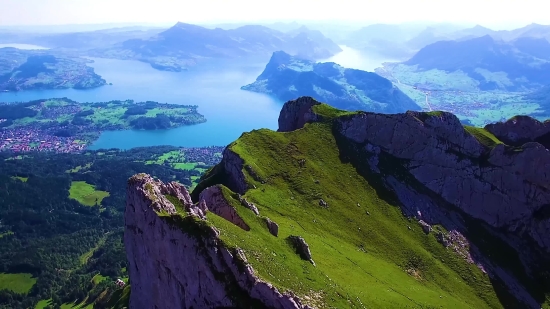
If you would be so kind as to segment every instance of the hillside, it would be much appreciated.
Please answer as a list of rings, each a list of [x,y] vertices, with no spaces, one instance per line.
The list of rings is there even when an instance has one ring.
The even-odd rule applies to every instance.
[[[334,63],[319,63],[294,57],[284,52],[280,51],[274,53],[262,74],[258,76],[254,83],[242,87],[242,89],[252,91],[270,94],[283,101],[287,101],[299,96],[312,96],[339,108],[349,110],[361,110],[387,112],[403,112],[409,110],[420,110],[420,107],[398,89],[388,80],[374,73],[358,70],[344,68]]]
[[[38,90],[43,89],[65,89],[69,88],[82,89],[87,89],[94,88],[106,85],[106,81],[97,74],[92,67],[85,65],[92,60],[72,57],[55,53],[39,51],[28,51],[11,48],[0,48],[0,91]]]
[[[550,196],[547,190],[550,156],[546,148],[532,140],[550,132],[550,126],[523,116],[488,128],[463,127],[454,115],[442,112],[385,115],[361,112],[344,112],[304,97],[285,103],[279,118],[279,131],[257,130],[246,133],[225,149],[222,162],[205,174],[192,194],[177,184],[159,182],[142,173],[129,179],[124,238],[131,284],[129,307],[188,308],[216,307],[263,308],[403,308],[407,307],[484,308],[550,308],[548,253],[550,249],[548,205]]]
[[[178,23],[172,27],[148,39],[131,39],[107,48],[90,51],[91,55],[124,59],[134,59],[150,63],[153,67],[161,70],[180,71],[203,60],[212,58],[231,59],[243,57],[267,57],[274,51],[283,50],[291,54],[310,59],[318,59],[327,58],[342,50],[335,43],[323,36],[320,32],[303,29],[289,33],[285,33],[262,26],[249,25],[227,30],[219,28],[210,29],[195,25],[182,23]]]

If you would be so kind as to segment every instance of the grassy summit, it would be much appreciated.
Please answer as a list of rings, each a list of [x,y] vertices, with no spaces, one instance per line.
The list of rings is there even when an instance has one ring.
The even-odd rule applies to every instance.
[[[259,217],[240,204],[236,194],[223,186],[224,195],[250,227],[250,231],[246,231],[209,212],[208,220],[220,230],[222,239],[228,247],[242,247],[248,260],[260,277],[273,284],[281,291],[292,290],[306,303],[319,308],[409,308],[413,307],[436,308],[503,308],[502,301],[496,291],[499,285],[494,282],[475,265],[468,262],[453,250],[438,243],[433,233],[426,235],[418,223],[403,216],[400,208],[359,173],[355,166],[342,160],[339,144],[332,132],[332,119],[341,113],[325,105],[314,106],[314,111],[324,117],[324,122],[312,123],[296,131],[284,133],[267,130],[257,130],[244,134],[228,147],[244,160],[244,166],[250,166],[254,173],[253,178],[248,168],[242,169],[251,188],[243,195],[247,200],[256,204],[260,212]],[[292,235],[301,236],[308,242],[315,265],[301,258],[289,244],[287,238]],[[206,186],[225,183],[221,164],[204,176],[193,196]],[[272,236],[266,227],[265,216],[279,225],[279,237]],[[321,207],[321,199],[326,202],[326,207]]]

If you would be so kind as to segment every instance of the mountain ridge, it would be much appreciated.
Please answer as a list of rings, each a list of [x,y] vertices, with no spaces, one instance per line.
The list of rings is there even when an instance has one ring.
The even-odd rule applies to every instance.
[[[335,110],[306,96],[284,104],[279,120],[279,132],[257,130],[244,134],[225,149],[222,162],[206,173],[191,194],[175,183],[161,184],[142,174],[129,180],[125,235],[131,287],[130,309],[141,303],[167,308],[170,300],[189,308],[191,304],[208,307],[242,305],[241,300],[224,297],[228,292],[222,283],[244,290],[244,300],[259,301],[256,305],[279,308],[384,306],[439,306],[490,308],[512,307],[537,308],[548,305],[548,263],[550,218],[544,209],[550,198],[544,183],[548,183],[544,170],[550,163],[550,154],[543,144],[532,141],[547,133],[549,125],[526,118],[511,119],[497,128],[464,127],[453,114],[442,112],[410,112],[392,115]],[[179,240],[182,236],[196,238],[202,248],[185,250],[183,254],[198,257],[196,267],[182,267]],[[255,285],[267,282],[284,297],[266,297],[253,292]],[[189,280],[199,273],[219,287],[211,290],[197,288],[206,281]],[[506,145],[495,136],[522,137],[519,147]],[[251,271],[260,279],[251,284],[240,275]],[[223,249],[206,264],[201,263],[219,244]],[[215,246],[207,235],[218,235]]]
[[[340,47],[319,32],[308,30],[285,33],[259,25],[247,25],[233,29],[226,30],[219,28],[211,29],[196,25],[178,22],[174,26],[148,39],[135,38],[125,41],[111,48],[97,49],[89,52],[98,56],[128,59],[135,59],[150,63],[154,68],[171,71],[181,71],[201,61],[211,58],[233,59],[248,56],[261,57],[268,55],[277,50],[285,50],[290,53],[309,59],[320,59],[327,58],[341,51]]]

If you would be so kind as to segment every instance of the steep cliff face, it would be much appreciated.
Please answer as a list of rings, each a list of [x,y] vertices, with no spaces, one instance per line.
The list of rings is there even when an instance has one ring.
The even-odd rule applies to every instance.
[[[191,195],[177,183],[164,184],[146,175],[137,175],[129,180],[125,239],[132,290],[130,308],[212,308],[221,307],[258,308],[403,307],[501,308],[540,308],[550,304],[550,270],[548,266],[550,249],[550,153],[541,139],[548,134],[548,125],[523,116],[482,128],[464,127],[455,116],[446,112],[386,114],[338,111],[307,96],[285,103],[279,118],[279,132],[259,130],[244,134],[225,149],[222,162],[205,174]]]
[[[270,284],[258,279],[241,249],[231,249],[223,244],[219,238],[219,232],[205,221],[208,205],[212,205],[210,210],[242,228],[248,228],[232,207],[226,203],[219,187],[211,187],[203,192],[201,202],[193,206],[186,188],[174,182],[165,184],[145,174],[139,174],[132,177],[128,182],[124,240],[129,264],[128,268],[131,284],[130,308],[279,308],[284,309],[305,308],[296,297],[288,293],[282,294]]]
[[[504,228],[509,231],[532,237],[545,251],[550,252],[550,221],[548,217],[540,214],[548,212],[546,208],[550,206],[550,152],[539,143],[528,142],[518,147],[507,146],[502,143],[486,147],[463,127],[456,116],[444,112],[431,115],[409,112],[405,114],[387,115],[363,113],[338,119],[336,125],[339,134],[357,147],[363,149],[359,152],[370,158],[371,162],[380,162],[380,156],[389,155],[408,171],[414,179],[448,203],[457,207],[473,217],[480,219],[497,228]],[[515,132],[513,125],[509,130],[500,129],[499,136],[523,136]],[[385,169],[394,169],[395,166],[381,168],[377,163],[372,163],[372,169],[383,174]],[[534,132],[527,129],[519,129],[528,132]]]

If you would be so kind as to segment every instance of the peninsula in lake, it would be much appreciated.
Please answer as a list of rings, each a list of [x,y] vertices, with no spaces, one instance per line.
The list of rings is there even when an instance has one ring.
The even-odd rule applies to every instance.
[[[264,26],[252,25],[226,30],[220,28],[210,29],[196,25],[180,23],[147,39],[130,39],[105,48],[94,49],[86,51],[87,55],[100,57],[137,60],[150,63],[155,69],[173,71],[181,71],[202,61],[209,59],[231,59],[257,57],[267,57],[275,51],[282,50],[293,55],[308,59],[321,59],[330,57],[341,51],[339,46],[320,32],[303,27],[287,33],[281,32]]]
[[[374,73],[353,69],[347,69],[335,63],[317,63],[313,61],[294,57],[282,51],[274,52],[262,75],[258,77],[254,83],[244,86],[240,89],[273,95],[279,99],[285,101],[300,96],[311,96],[340,109],[373,111],[389,113],[394,113],[422,109],[415,102],[395,86],[389,80]]]
[[[22,50],[14,48],[0,48],[0,91],[12,91],[46,89],[66,89],[70,88],[79,89],[87,89],[99,87],[107,84],[105,80],[95,72],[93,68],[87,65],[91,60],[80,58],[71,57],[58,53],[53,53],[45,51],[29,50]]]
[[[205,117],[197,112],[197,106],[187,105],[165,104],[151,101],[136,103],[132,100],[95,103],[79,103],[66,98],[60,99],[38,100],[24,103],[0,104],[0,151],[9,150],[18,152],[37,151],[51,151],[67,153],[81,151],[98,138],[101,132],[107,130],[141,129],[146,130],[165,129],[206,122]]]

